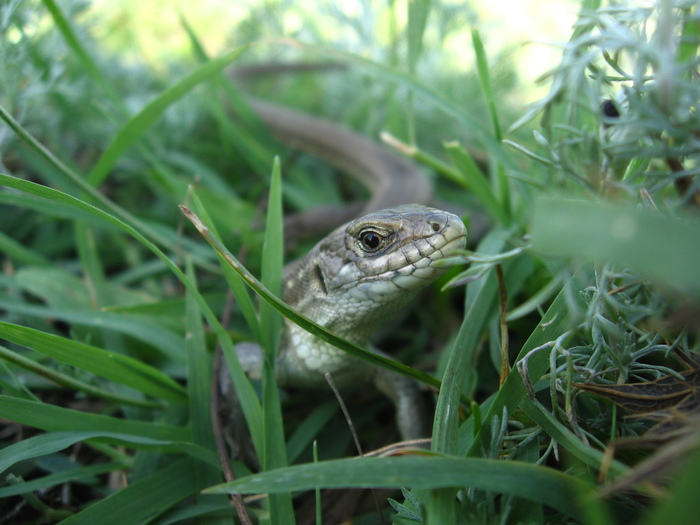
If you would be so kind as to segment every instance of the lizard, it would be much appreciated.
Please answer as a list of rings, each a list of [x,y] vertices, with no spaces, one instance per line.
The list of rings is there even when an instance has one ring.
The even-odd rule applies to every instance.
[[[322,240],[304,257],[286,265],[283,278],[283,300],[305,316],[340,336],[361,346],[367,346],[377,330],[422,290],[445,272],[447,267],[436,262],[452,255],[465,247],[467,232],[463,222],[454,214],[433,208],[412,204],[372,212],[339,227]],[[285,319],[280,349],[275,367],[276,379],[281,387],[328,388],[324,372],[329,372],[338,387],[343,388],[369,381],[390,398],[396,408],[398,428],[403,439],[417,439],[425,436],[425,420],[422,414],[422,401],[418,386],[414,381],[400,374],[369,364],[326,343]],[[252,377],[259,377],[262,371],[263,357],[259,346],[238,344],[237,352],[244,370]],[[224,370],[219,379],[223,395],[233,395],[228,373]]]
[[[320,157],[353,175],[370,189],[372,196],[366,204],[307,211],[285,220],[285,231],[299,237],[323,224],[338,224],[348,220],[322,240],[304,257],[286,265],[283,277],[283,300],[302,314],[340,336],[362,346],[368,345],[378,328],[402,309],[419,291],[442,275],[448,268],[435,265],[435,261],[455,253],[466,246],[466,227],[455,214],[426,206],[432,199],[432,183],[417,165],[371,140],[329,121],[249,96],[246,102],[262,122],[283,142]],[[396,408],[399,432],[404,440],[424,437],[427,431],[422,398],[417,384],[407,377],[380,368],[344,353],[285,320],[276,370],[277,381],[282,387],[328,388],[324,373],[329,371],[339,389],[368,380],[392,400]],[[243,368],[252,377],[260,377],[263,359],[259,345],[238,343],[237,350]],[[218,373],[220,390],[224,399],[234,395],[228,372],[223,366]]]

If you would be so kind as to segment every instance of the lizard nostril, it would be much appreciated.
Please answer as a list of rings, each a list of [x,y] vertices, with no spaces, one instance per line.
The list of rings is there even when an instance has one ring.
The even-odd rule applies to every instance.
[[[434,232],[438,232],[441,228],[441,224],[437,222],[432,222],[431,225],[432,229]]]

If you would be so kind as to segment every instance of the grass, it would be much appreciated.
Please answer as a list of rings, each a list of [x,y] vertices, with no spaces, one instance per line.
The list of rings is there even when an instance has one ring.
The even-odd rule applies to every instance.
[[[389,8],[393,40],[366,40],[373,53],[359,53],[353,45],[240,41],[230,52],[208,58],[194,23],[182,13],[182,31],[191,47],[191,57],[151,69],[104,50],[78,4],[45,0],[2,4],[0,171],[3,267],[0,292],[0,495],[1,523],[230,523],[236,518],[228,494],[266,494],[262,501],[245,503],[255,523],[312,523],[323,506],[326,522],[380,523],[379,512],[395,523],[693,523],[698,510],[692,492],[699,471],[693,414],[658,411],[655,416],[686,433],[677,441],[660,425],[661,444],[649,440],[653,419],[626,417],[623,409],[575,386],[587,382],[607,385],[676,377],[683,368],[672,354],[697,352],[698,259],[698,48],[700,15],[691,2],[660,1],[641,7],[585,0],[560,63],[546,75],[550,94],[524,111],[506,106],[501,95],[511,74],[488,63],[488,43],[476,23],[470,37],[476,69],[468,79],[441,69],[434,20],[445,20],[451,8],[438,2],[412,2],[407,14]],[[278,52],[286,59],[342,60],[352,72],[293,75],[242,86],[305,110],[331,116],[372,136],[384,128],[432,171],[437,195],[469,216],[479,212],[489,220],[490,230],[410,316],[385,334],[381,347],[400,349],[397,361],[373,355],[302,319],[276,298],[281,286],[283,212],[363,196],[349,180],[336,179],[328,166],[282,147],[252,120],[231,118],[228,106],[240,107],[241,94],[222,73],[231,64],[258,62]],[[345,351],[437,387],[431,451],[352,459],[351,438],[334,399],[278,392],[271,366],[279,342],[280,313]],[[235,481],[224,483],[210,411],[214,349],[218,346],[229,369],[262,471],[234,460]],[[391,441],[395,431],[384,400],[363,392],[346,398],[363,447],[370,450]],[[261,386],[249,382],[237,360],[236,343],[258,339],[268,356]],[[376,497],[379,511],[360,502],[344,508],[337,491],[315,493],[318,488],[405,489]],[[240,34],[261,35],[275,23],[264,17],[241,22]],[[370,19],[352,19],[338,12],[334,21],[356,38]],[[622,441],[638,444],[607,457],[607,445]],[[303,13],[312,28],[329,12]],[[601,100],[609,99],[615,114],[601,112]],[[301,255],[311,245],[302,243],[290,257]]]

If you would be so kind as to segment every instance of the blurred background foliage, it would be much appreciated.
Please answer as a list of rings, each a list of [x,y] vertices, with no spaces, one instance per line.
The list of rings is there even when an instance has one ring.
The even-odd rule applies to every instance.
[[[244,92],[327,118],[372,138],[385,131],[411,146],[433,181],[437,195],[472,223],[482,216],[491,227],[449,276],[462,287],[426,295],[421,306],[388,333],[382,346],[442,379],[433,437],[433,452],[450,457],[456,472],[410,455],[394,471],[377,463],[320,464],[312,476],[296,465],[283,477],[292,484],[280,489],[281,474],[250,476],[245,464],[234,463],[242,490],[287,493],[324,485],[324,474],[349,486],[414,487],[380,510],[402,523],[693,523],[698,511],[697,351],[700,280],[698,57],[700,14],[696,0],[602,1],[418,2],[410,21],[406,2],[226,2],[210,0],[196,4],[150,1],[7,0],[0,5],[0,105],[4,122],[0,129],[0,249],[3,253],[0,302],[1,523],[173,523],[183,521],[231,521],[233,512],[226,498],[198,492],[222,481],[208,415],[213,351],[261,332],[250,296],[238,293],[233,307],[215,254],[185,224],[177,205],[187,203],[208,219],[228,247],[258,276],[262,258],[283,256],[261,250],[273,157],[281,154],[284,210],[292,212],[366,196],[364,190],[323,161],[277,143],[258,122],[230,114]],[[264,451],[263,465],[310,462],[315,439],[322,461],[354,453],[336,402],[293,393],[284,398],[286,434]],[[364,392],[351,410],[365,447],[375,448],[395,438],[387,404]],[[344,63],[343,69],[267,76],[231,83],[229,70],[252,65],[309,62]],[[323,496],[327,522],[378,523],[377,512],[354,500]],[[292,500],[274,496],[252,512],[259,522],[291,523]],[[314,494],[297,498],[297,523],[314,522]],[[272,425],[268,399],[261,404],[251,387],[250,401]],[[287,258],[303,254],[313,240],[300,244]],[[499,287],[508,299],[499,307]]]

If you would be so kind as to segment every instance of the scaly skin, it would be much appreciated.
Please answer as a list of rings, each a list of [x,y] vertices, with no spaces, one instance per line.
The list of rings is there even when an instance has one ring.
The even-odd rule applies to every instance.
[[[451,213],[418,205],[404,205],[368,214],[336,229],[314,247],[306,257],[290,264],[285,268],[283,300],[307,317],[338,335],[361,346],[366,346],[377,331],[422,289],[437,279],[448,268],[435,266],[435,261],[452,255],[466,245],[466,228],[460,219]],[[421,415],[421,398],[416,384],[406,377],[369,364],[329,345],[290,322],[286,321],[276,368],[279,385],[306,388],[328,388],[324,373],[329,371],[337,386],[343,388],[370,380],[393,401],[396,407],[399,430],[404,439],[423,437],[426,424]],[[247,346],[239,351],[243,365],[252,376],[258,374],[262,364],[260,353]]]

